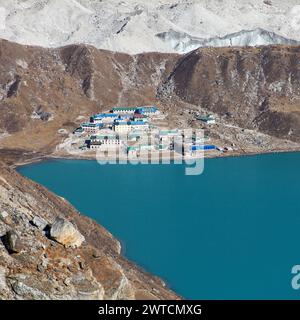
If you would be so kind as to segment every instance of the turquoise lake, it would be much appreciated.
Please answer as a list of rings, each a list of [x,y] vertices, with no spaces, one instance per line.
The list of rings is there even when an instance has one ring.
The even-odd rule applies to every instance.
[[[96,220],[110,231],[122,242],[125,256],[134,261],[148,271],[163,278],[170,287],[185,298],[194,299],[300,299],[300,290],[293,290],[291,284],[292,277],[291,270],[294,265],[300,265],[300,153],[286,153],[234,158],[205,159],[205,170],[201,176],[185,176],[185,165],[100,165],[94,161],[72,160],[56,160],[20,167],[19,172],[69,200],[78,210]]]

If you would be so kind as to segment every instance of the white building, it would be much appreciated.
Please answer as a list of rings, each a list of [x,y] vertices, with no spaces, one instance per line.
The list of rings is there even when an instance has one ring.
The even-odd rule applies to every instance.
[[[113,108],[112,108],[111,112],[117,114],[134,114],[137,108],[135,107],[115,107]]]
[[[206,123],[207,124],[215,124],[216,122],[216,120],[214,116],[210,114],[211,115],[197,117],[197,119],[201,121]]]
[[[103,114],[98,114],[94,115],[91,119],[91,121],[95,123],[106,124],[112,124],[118,117],[118,115],[113,113],[105,113]]]
[[[90,123],[83,123],[82,122],[81,127],[84,131],[85,132],[91,134],[97,134],[99,132],[101,125],[102,124]]]
[[[109,147],[117,147],[124,144],[123,143],[123,142],[116,133],[110,130],[102,130],[101,129],[100,134],[91,136],[89,140],[89,143],[90,149],[105,149]]]
[[[132,131],[137,129],[140,130],[148,130],[149,128],[149,124],[141,121],[132,121],[128,122],[123,122],[115,123],[114,126],[114,131],[120,134],[126,134]]]

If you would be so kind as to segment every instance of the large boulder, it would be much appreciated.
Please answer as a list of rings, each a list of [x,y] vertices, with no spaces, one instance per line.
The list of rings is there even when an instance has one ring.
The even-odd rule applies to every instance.
[[[8,225],[12,225],[13,223],[13,222],[10,216],[6,211],[2,211],[1,213],[0,211],[0,221],[1,221]]]
[[[62,218],[57,218],[52,225],[50,231],[50,237],[59,243],[60,243],[67,247],[79,247],[85,240],[84,236],[76,229],[72,223]]]
[[[17,232],[13,230],[9,230],[11,231],[8,231],[5,238],[6,238],[5,244],[7,249],[10,253],[19,253],[24,249],[23,244]]]
[[[46,220],[38,216],[35,216],[32,221],[32,224],[38,228],[38,229],[43,230],[47,227],[48,224]]]

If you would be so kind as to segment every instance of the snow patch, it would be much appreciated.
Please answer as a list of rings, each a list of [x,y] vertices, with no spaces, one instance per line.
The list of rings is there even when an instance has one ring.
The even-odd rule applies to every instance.
[[[45,47],[55,47],[77,43],[89,44],[99,48],[130,53],[137,53],[153,51],[164,52],[186,52],[199,46],[256,45],[290,43],[291,39],[300,41],[300,6],[298,0],[272,0],[271,4],[260,0],[250,0],[246,1],[234,0],[153,0],[149,1],[139,0],[104,0],[100,1],[92,0],[29,0],[25,1],[15,0],[0,0],[0,37],[5,39],[24,44],[37,45]]]

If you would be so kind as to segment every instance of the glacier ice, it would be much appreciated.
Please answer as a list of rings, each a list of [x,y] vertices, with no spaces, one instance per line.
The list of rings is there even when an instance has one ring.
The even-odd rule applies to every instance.
[[[299,0],[272,0],[268,2],[260,0],[155,0],[148,1],[140,0],[12,0],[0,0],[0,38],[24,44],[37,45],[45,47],[54,47],[77,43],[89,44],[99,48],[130,53],[136,53],[153,51],[166,52],[186,52],[198,46],[249,45],[255,45],[279,43],[292,43],[291,39],[300,41],[300,9]]]
[[[256,46],[277,44],[296,45],[300,43],[300,42],[295,40],[286,38],[271,32],[259,28],[254,30],[242,30],[238,32],[221,37],[213,37],[205,39],[191,36],[185,33],[182,33],[171,30],[167,32],[160,33],[156,35],[160,39],[165,42],[176,51],[182,53],[186,53],[196,49],[200,47],[220,47],[243,46]]]

